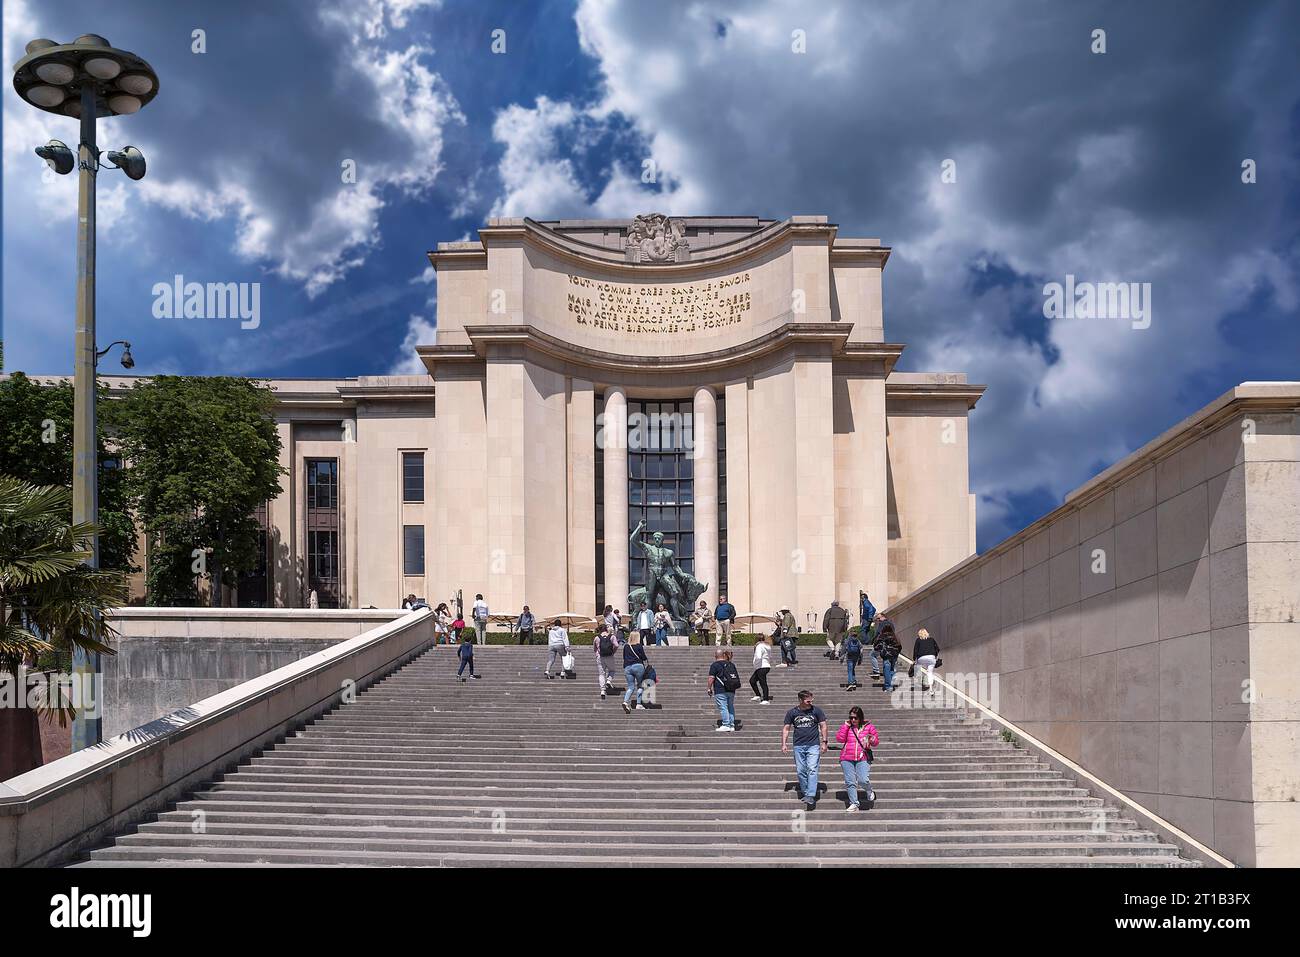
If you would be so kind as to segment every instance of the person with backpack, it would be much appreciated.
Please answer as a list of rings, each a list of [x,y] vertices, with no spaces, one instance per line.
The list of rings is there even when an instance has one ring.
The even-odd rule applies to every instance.
[[[847,670],[847,681],[846,690],[851,692],[858,689],[856,678],[856,668],[861,662],[863,647],[861,641],[856,633],[849,633],[844,641],[843,652]]]
[[[883,680],[882,687],[887,693],[892,692],[897,658],[901,652],[901,644],[896,636],[893,622],[882,615],[878,615],[879,623],[875,635],[875,650],[882,663]]]
[[[829,650],[824,656],[835,660],[839,658],[842,652],[842,644],[849,625],[849,614],[840,604],[839,599],[834,599],[824,614],[822,625],[823,631],[826,635],[826,642]]]
[[[623,658],[626,689],[622,704],[623,709],[627,714],[632,712],[631,702],[634,692],[636,700],[635,709],[644,711],[642,683],[649,663],[640,632],[630,634],[627,642],[623,646]]]
[[[874,806],[875,794],[870,785],[870,764],[875,759],[871,749],[879,745],[879,737],[877,729],[865,720],[863,710],[855,705],[850,709],[849,718],[837,732],[836,738],[843,746],[839,756],[846,786],[848,802],[845,812],[856,812],[860,810],[869,810]],[[859,802],[859,789],[865,796],[865,807]]]
[[[466,627],[466,624],[462,616],[459,613],[451,625],[451,633],[454,638],[455,643],[459,644],[463,633]]]
[[[707,680],[707,693],[713,697],[720,716],[720,724],[715,730],[721,732],[735,732],[735,693],[741,686],[741,680],[735,665],[732,661],[732,649],[727,646],[718,648],[715,652],[715,660],[709,668]]]
[[[612,676],[615,668],[615,657],[621,646],[617,632],[610,628],[607,623],[602,622],[593,640],[593,649],[597,663],[597,672],[600,700],[606,700],[607,694],[613,692]]]
[[[570,648],[567,630],[562,625],[558,618],[553,621],[548,634],[548,659],[544,674],[545,678],[549,679],[553,677],[551,673],[552,666],[556,667],[558,676],[564,674],[563,659],[569,652]]]
[[[941,660],[939,656],[940,650],[936,640],[932,637],[927,629],[921,627],[918,631],[913,650],[913,672],[919,670],[922,690],[933,696],[933,672],[935,667]]]
[[[772,700],[767,683],[767,676],[771,669],[771,655],[770,636],[760,635],[756,639],[753,661],[754,670],[749,681],[754,694],[751,700],[758,702],[762,705],[770,705]]]
[[[487,626],[489,617],[489,609],[481,594],[477,594],[475,604],[472,612],[478,645],[486,645]]]
[[[803,690],[798,693],[798,706],[787,711],[783,723],[781,749],[784,754],[791,750],[790,739],[792,729],[794,760],[798,782],[797,796],[810,812],[814,810],[817,798],[820,757],[828,748],[827,718],[820,708],[815,707],[812,691]]]
[[[523,610],[517,622],[518,634],[518,644],[523,645],[532,645],[532,640],[533,632],[535,625],[535,619],[528,605],[524,605]]]
[[[478,680],[481,676],[476,674],[474,666],[474,647],[467,632],[461,636],[461,642],[458,653],[460,663],[456,676],[459,681],[464,682],[463,672],[468,667],[469,677]]]

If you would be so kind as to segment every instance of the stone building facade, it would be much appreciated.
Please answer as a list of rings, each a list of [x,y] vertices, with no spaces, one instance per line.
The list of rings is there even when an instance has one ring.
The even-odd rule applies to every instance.
[[[662,531],[681,568],[703,583],[710,607],[724,588],[737,608],[769,613],[785,604],[803,619],[837,597],[854,608],[861,588],[881,607],[974,553],[974,501],[968,490],[968,413],[983,391],[960,374],[894,372],[904,346],[885,338],[881,276],[891,251],[877,240],[844,238],[826,217],[650,217],[616,221],[491,220],[474,241],[441,243],[427,255],[437,274],[436,340],[416,348],[428,374],[331,380],[276,380],[285,468],[283,494],[266,508],[268,568],[240,586],[239,604],[303,605],[314,588],[322,604],[392,607],[408,592],[436,600],[483,592],[494,611],[594,612],[605,600],[625,610],[628,591],[644,581],[645,563],[634,530]]]

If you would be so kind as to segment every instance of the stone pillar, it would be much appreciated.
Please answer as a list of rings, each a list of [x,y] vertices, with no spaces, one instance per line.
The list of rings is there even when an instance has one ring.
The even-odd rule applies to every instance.
[[[693,406],[693,445],[692,452],[694,483],[694,576],[709,587],[707,595],[714,605],[718,600],[719,568],[719,523],[718,506],[719,500],[717,458],[717,418],[716,397],[711,387],[700,387],[695,390]]]
[[[602,421],[598,436],[602,444],[604,520],[604,564],[605,602],[624,611],[629,589],[628,512],[627,398],[623,388],[611,385],[605,391]]]

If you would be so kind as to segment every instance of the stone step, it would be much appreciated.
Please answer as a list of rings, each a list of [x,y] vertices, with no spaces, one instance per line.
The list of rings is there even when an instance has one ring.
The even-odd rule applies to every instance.
[[[208,830],[215,824],[324,827],[389,829],[434,827],[462,829],[490,827],[496,818],[483,815],[455,815],[432,810],[427,814],[403,813],[378,814],[365,806],[340,809],[319,808],[303,813],[256,810],[215,810],[211,804],[200,806],[185,801],[180,808],[160,814],[156,823],[142,825],[142,831],[163,823],[192,831],[199,810]],[[1094,817],[1072,812],[1005,811],[1002,817],[993,816],[998,809],[976,809],[966,812],[932,812],[929,818],[922,810],[888,810],[879,805],[870,812],[872,832],[929,833],[933,830],[967,827],[983,831],[1041,829],[1055,831],[1137,831],[1136,824],[1108,808]],[[680,832],[714,832],[722,825],[729,828],[735,823],[732,814],[692,818],[682,814],[636,818],[637,833]],[[579,814],[565,814],[563,825],[599,836],[619,832],[632,821],[619,811],[601,815],[600,809],[588,809]],[[788,811],[746,815],[745,826],[753,830],[790,829],[791,817]],[[512,809],[506,812],[512,828],[546,825],[549,831],[555,824],[553,815]],[[812,829],[839,828],[835,815],[805,816],[805,826]],[[259,808],[263,805],[250,804],[239,807]]]
[[[408,820],[449,820],[473,822],[476,827],[492,817],[492,811],[479,808],[460,812],[442,804],[305,801],[263,801],[225,793],[208,793],[191,800],[179,802],[175,810],[163,813],[191,822],[198,811],[210,820],[216,815],[301,816],[308,820],[361,815]],[[1009,807],[997,804],[975,805],[914,806],[905,802],[886,801],[879,791],[877,804],[870,813],[873,821],[901,821],[927,827],[931,822],[970,820],[1017,820],[1086,822],[1090,827],[1094,820],[1106,821],[1108,827],[1137,827],[1131,820],[1122,817],[1118,809],[1059,802],[1044,807],[1032,806]],[[596,805],[566,810],[564,821],[589,821],[618,826],[630,820],[684,827],[689,823],[705,827],[735,824],[735,814],[731,809],[688,807],[674,809]],[[786,828],[798,806],[783,801],[779,807],[746,808],[746,823],[772,823]],[[510,807],[507,812],[512,819],[551,822],[557,820],[551,808]],[[814,817],[807,820],[829,822],[835,819]]]
[[[144,865],[165,866],[174,861],[200,866],[215,864],[255,866],[356,866],[499,867],[537,866],[537,862],[512,852],[490,853],[479,852],[432,854],[388,852],[381,855],[366,851],[263,849],[245,850],[199,845],[183,848],[139,847],[116,846],[94,851],[92,864],[128,862],[131,867]],[[1123,867],[1172,868],[1193,866],[1173,856],[1134,857],[1120,854],[1079,852],[1011,858],[995,854],[985,856],[905,858],[873,855],[869,852],[838,856],[806,853],[795,859],[733,853],[726,858],[727,867],[786,867],[793,866],[858,868],[875,866],[968,867]],[[546,867],[672,867],[717,864],[717,858],[692,859],[647,854],[631,858],[622,855],[599,859],[591,856],[547,854],[543,863]]]
[[[868,822],[869,812],[860,819],[840,812],[840,826],[823,830],[739,830],[728,832],[722,842],[716,832],[650,831],[634,828],[614,833],[579,830],[507,826],[499,832],[486,823],[477,829],[393,827],[378,832],[362,827],[287,826],[242,824],[233,825],[208,822],[200,836],[183,823],[151,823],[120,839],[123,845],[181,846],[196,843],[230,846],[295,847],[362,846],[368,849],[392,850],[456,847],[467,844],[523,844],[567,848],[579,853],[609,853],[612,849],[646,847],[658,852],[723,848],[733,843],[774,848],[853,844],[859,846],[881,834]],[[1160,844],[1152,834],[1139,831],[1119,831],[1074,833],[1036,829],[987,831],[970,828],[946,830],[888,831],[890,843],[900,845],[941,846],[947,844],[976,846],[992,844],[1012,846],[1085,841],[1091,845],[1120,844],[1142,851]]]

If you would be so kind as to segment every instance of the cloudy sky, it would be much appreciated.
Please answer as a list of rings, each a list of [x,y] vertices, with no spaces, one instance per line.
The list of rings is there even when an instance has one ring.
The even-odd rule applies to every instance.
[[[5,0],[3,41],[7,69],[37,35],[64,41],[91,30],[149,59],[162,78],[159,98],[139,115],[100,122],[100,147],[140,146],[151,165],[143,182],[99,176],[99,339],[132,339],[138,371],[309,377],[416,371],[411,346],[431,339],[437,293],[423,253],[439,241],[466,237],[491,215],[626,217],[654,209],[679,214],[828,214],[845,235],[879,237],[895,250],[884,275],[887,338],[908,343],[900,369],[962,371],[989,387],[972,418],[972,483],[979,497],[981,550],[1053,508],[1067,491],[1240,381],[1300,377],[1300,4],[1288,2],[948,2],[861,0],[648,3],[331,0],[324,2]],[[76,178],[47,176],[31,148],[52,137],[75,143],[76,125],[23,106],[6,82],[3,115],[3,336],[8,370],[69,372],[74,298]],[[261,324],[154,318],[152,286],[179,273],[191,281],[261,282]],[[1081,281],[1151,283],[1152,322],[1043,318],[1043,286],[1070,275]],[[645,158],[661,171],[655,184],[640,181]],[[1243,161],[1253,160],[1257,182],[1242,183]],[[1105,30],[1105,53],[1093,52],[1096,29]],[[493,52],[495,30],[504,30],[505,52]],[[357,182],[341,181],[350,160]]]

